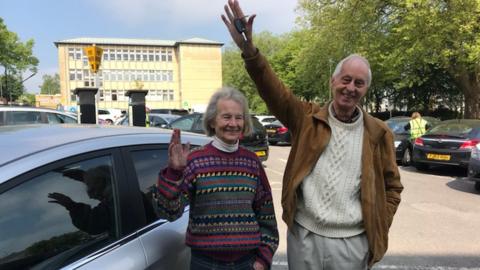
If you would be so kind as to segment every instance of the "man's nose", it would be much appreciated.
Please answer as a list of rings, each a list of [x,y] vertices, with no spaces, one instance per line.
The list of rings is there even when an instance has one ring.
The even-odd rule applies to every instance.
[[[350,91],[354,91],[356,89],[354,81],[352,81],[346,85],[346,89]]]

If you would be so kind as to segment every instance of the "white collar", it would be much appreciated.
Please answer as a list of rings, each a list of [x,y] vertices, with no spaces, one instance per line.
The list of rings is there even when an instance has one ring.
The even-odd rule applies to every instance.
[[[212,145],[216,148],[222,151],[231,153],[237,151],[239,146],[239,142],[237,139],[237,142],[233,144],[230,144],[226,143],[220,139],[216,136],[213,136],[213,138]]]

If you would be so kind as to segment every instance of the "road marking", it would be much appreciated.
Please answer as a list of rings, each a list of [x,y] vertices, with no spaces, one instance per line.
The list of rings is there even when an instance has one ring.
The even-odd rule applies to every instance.
[[[267,168],[264,169],[267,171],[269,171],[278,175],[283,176],[283,172],[281,172],[271,169],[267,167]]]
[[[476,267],[458,267],[436,266],[413,266],[411,265],[407,266],[385,265],[377,265],[372,268],[375,269],[383,269],[404,270],[409,270],[413,269],[420,270],[480,270],[480,268]],[[274,261],[273,260],[272,265],[279,266],[288,266],[288,262],[286,261]]]

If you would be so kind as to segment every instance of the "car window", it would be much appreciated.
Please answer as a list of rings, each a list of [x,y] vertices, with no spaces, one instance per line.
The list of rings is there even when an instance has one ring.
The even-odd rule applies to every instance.
[[[134,166],[144,204],[147,222],[150,223],[158,219],[166,219],[160,212],[156,210],[157,200],[157,190],[156,185],[159,171],[167,165],[168,157],[168,153],[166,145],[164,149],[148,149],[131,151],[130,153]]]
[[[28,124],[42,123],[41,116],[41,112],[31,111],[9,111],[11,112],[7,112],[7,125],[11,125]]]
[[[150,120],[150,126],[155,127],[160,127],[168,125],[168,122],[163,119],[164,118],[153,116],[149,116]]]
[[[56,168],[31,178],[14,187],[3,192],[0,197],[0,230],[2,237],[0,244],[0,269],[29,269],[33,267],[40,269],[57,269],[82,257],[102,247],[116,239],[117,231],[115,209],[113,202],[113,186],[112,162],[110,156],[104,156]]]
[[[175,121],[171,123],[172,128],[177,128],[183,131],[191,131],[194,123],[194,119],[193,115],[191,116],[176,120]]]
[[[463,137],[468,135],[473,129],[472,127],[466,124],[462,123],[450,123],[446,124],[440,124],[431,129],[428,133],[429,134],[445,134],[452,135],[461,136]]]
[[[64,115],[56,113],[46,113],[47,117],[48,123],[52,124],[71,123],[77,123],[77,122],[74,118]]]
[[[397,134],[402,133],[404,133],[409,132],[405,130],[405,127],[409,122],[408,118],[407,120],[394,120],[386,121],[386,123],[393,133]]]

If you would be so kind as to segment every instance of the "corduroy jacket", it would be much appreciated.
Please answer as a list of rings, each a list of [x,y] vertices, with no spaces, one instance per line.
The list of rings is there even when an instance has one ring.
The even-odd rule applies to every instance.
[[[320,156],[325,149],[331,137],[331,129],[328,122],[328,105],[322,107],[317,104],[303,101],[297,98],[278,78],[263,55],[258,51],[254,57],[244,58],[247,71],[255,83],[260,95],[266,103],[269,109],[291,132],[291,149],[284,173],[282,195],[283,219],[290,228],[294,222],[298,193],[303,179],[311,172]],[[363,110],[364,131],[362,151],[361,188],[361,204],[364,228],[368,239],[370,255],[369,262],[369,267],[381,260],[388,248],[388,232],[401,199],[400,194],[403,190],[395,157],[395,152],[392,133],[382,121],[369,115]]]

